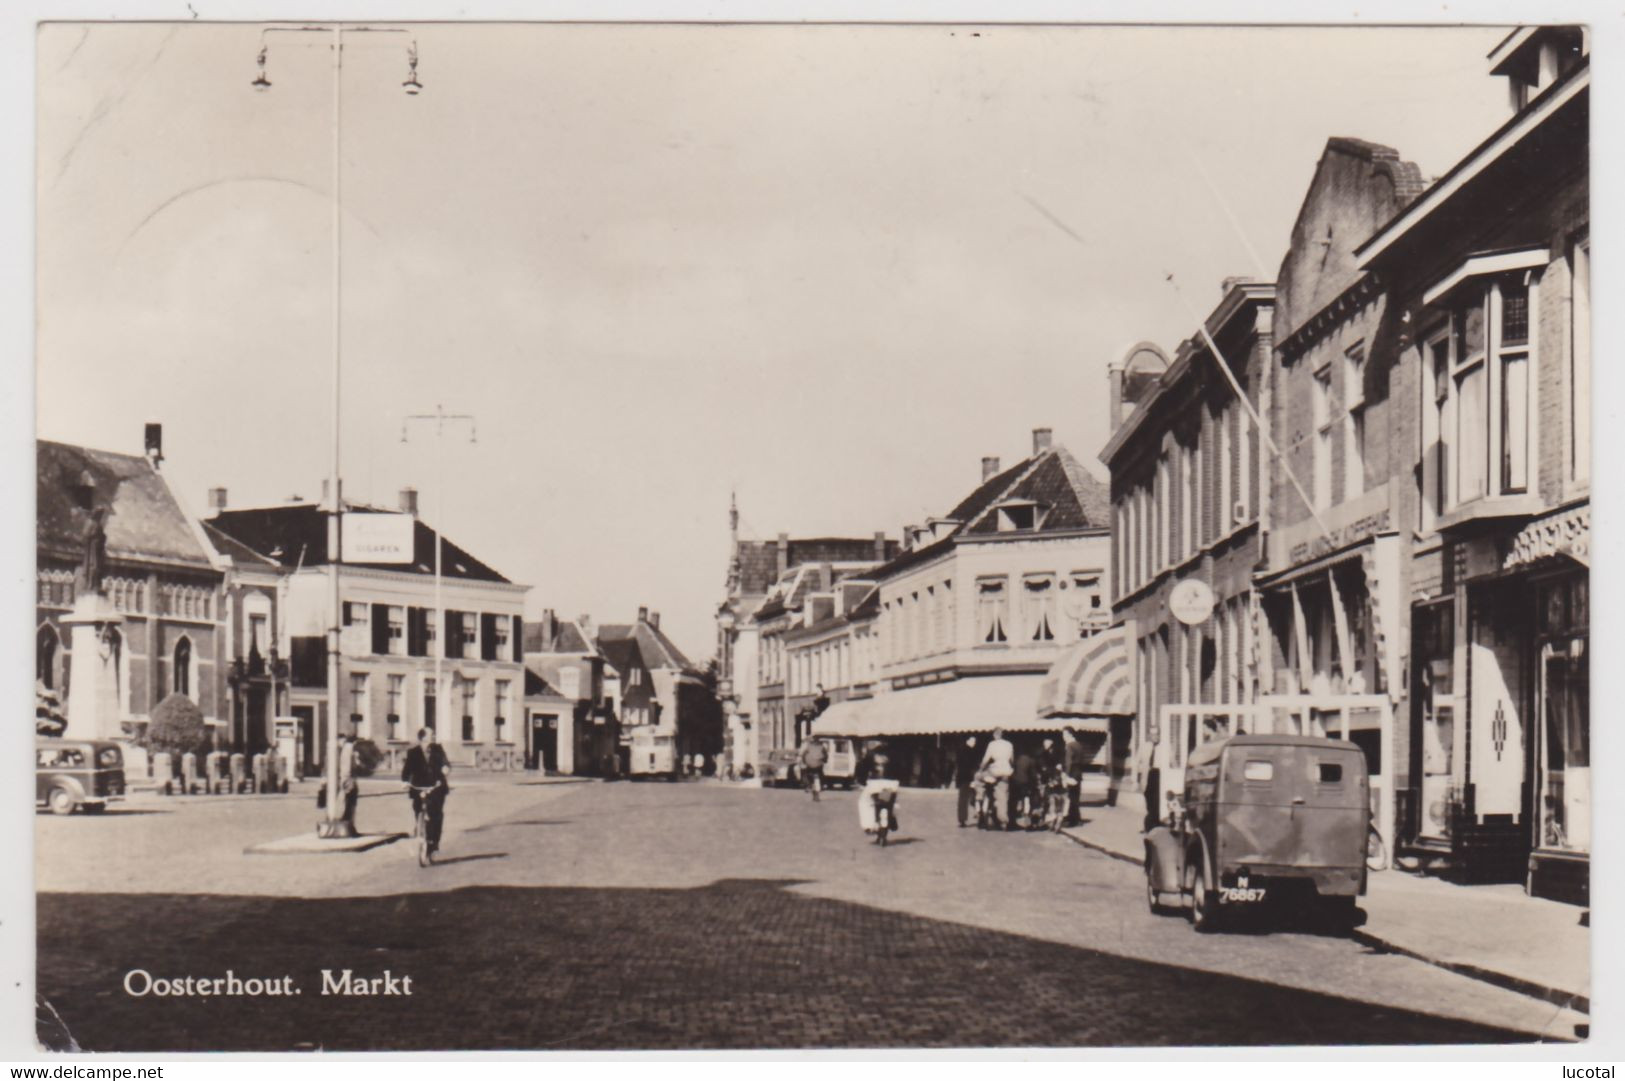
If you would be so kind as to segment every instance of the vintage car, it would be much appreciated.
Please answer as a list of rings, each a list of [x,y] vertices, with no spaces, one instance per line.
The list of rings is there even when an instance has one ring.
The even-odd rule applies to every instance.
[[[1199,932],[1215,930],[1222,914],[1291,898],[1315,900],[1334,909],[1340,918],[1353,918],[1356,897],[1365,892],[1367,839],[1370,827],[1369,784],[1366,761],[1361,748],[1343,740],[1287,735],[1235,735],[1192,750],[1185,771],[1184,790],[1170,821],[1150,829],[1144,839],[1148,903],[1155,914],[1184,908]]]
[[[125,793],[125,779],[121,749],[115,742],[53,738],[41,738],[36,741],[36,805],[48,807],[55,814],[68,815],[81,806],[88,813],[102,813],[110,801],[123,800]]]
[[[799,751],[794,748],[782,748],[769,751],[758,765],[758,774],[764,786],[793,785],[799,783]]]

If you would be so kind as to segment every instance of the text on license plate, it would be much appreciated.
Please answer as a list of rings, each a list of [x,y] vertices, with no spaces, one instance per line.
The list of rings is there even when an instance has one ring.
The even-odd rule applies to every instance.
[[[1222,900],[1227,903],[1253,903],[1262,902],[1265,898],[1266,888],[1234,887],[1223,887],[1221,891]]]

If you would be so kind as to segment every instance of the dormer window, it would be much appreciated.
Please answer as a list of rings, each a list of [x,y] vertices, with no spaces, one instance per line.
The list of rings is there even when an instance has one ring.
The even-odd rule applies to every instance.
[[[998,532],[1033,531],[1041,527],[1048,510],[1046,506],[1031,500],[1006,500],[996,505],[998,528]]]
[[[950,535],[962,523],[957,520],[942,518],[933,518],[928,520],[927,528],[931,540],[940,540]]]

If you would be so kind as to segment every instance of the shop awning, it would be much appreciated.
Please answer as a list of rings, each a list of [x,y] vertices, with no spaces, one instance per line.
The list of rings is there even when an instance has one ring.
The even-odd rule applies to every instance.
[[[1107,718],[1114,715],[1131,715],[1135,712],[1133,667],[1123,628],[1110,629],[1075,644],[1059,657],[1040,684],[1036,701],[1036,715],[1047,723],[1042,727],[1052,727],[1064,717],[1075,727],[1092,731],[1105,731]]]
[[[1040,731],[1056,729],[1057,725],[1034,714],[1033,707],[1042,677],[1037,675],[1007,675],[963,678],[936,684],[886,692],[867,700],[839,703],[831,708],[814,724],[814,732],[863,738],[984,732],[1000,727],[1008,731]]]

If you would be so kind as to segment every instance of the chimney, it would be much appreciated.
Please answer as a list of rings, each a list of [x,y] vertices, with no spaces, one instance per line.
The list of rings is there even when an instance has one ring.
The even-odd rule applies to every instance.
[[[874,535],[874,558],[876,562],[885,562],[887,549],[886,537],[884,531],[877,531]]]
[[[595,638],[596,636],[591,615],[586,612],[578,616],[578,623],[582,632],[589,641]]]
[[[660,625],[660,613],[657,611],[651,611],[649,614],[649,623],[651,627],[658,630]]]
[[[402,513],[406,513],[416,517],[418,513],[418,492],[414,487],[408,486],[401,489],[399,495],[399,508]]]
[[[1114,431],[1121,425],[1123,418],[1123,393],[1124,369],[1121,364],[1113,363],[1108,368],[1109,401],[1108,410],[1108,421],[1110,430]]]
[[[981,460],[982,481],[985,482],[991,479],[1000,472],[1000,459],[997,457],[983,457]]]
[[[789,558],[788,554],[789,542],[788,534],[780,532],[777,539],[777,577],[782,577],[789,568]]]
[[[1052,428],[1034,428],[1032,433],[1033,443],[1033,456],[1036,457],[1050,450],[1052,439]]]
[[[162,445],[162,427],[161,423],[147,422],[144,429],[144,443],[145,455],[155,470],[159,468],[163,460]]]
[[[542,611],[540,623],[541,650],[545,651],[549,650],[556,635],[556,617],[553,609],[547,608]]]
[[[646,606],[640,606],[638,609],[637,620],[640,623],[648,623],[649,611]]]
[[[911,522],[903,526],[903,550],[908,551],[912,550],[915,546],[915,535],[919,527]]]
[[[209,489],[208,498],[208,506],[215,515],[226,510],[228,504],[226,487],[214,487]]]
[[[828,592],[832,587],[834,579],[834,574],[832,565],[828,563],[824,563],[819,566],[818,571],[818,587],[820,592]]]

